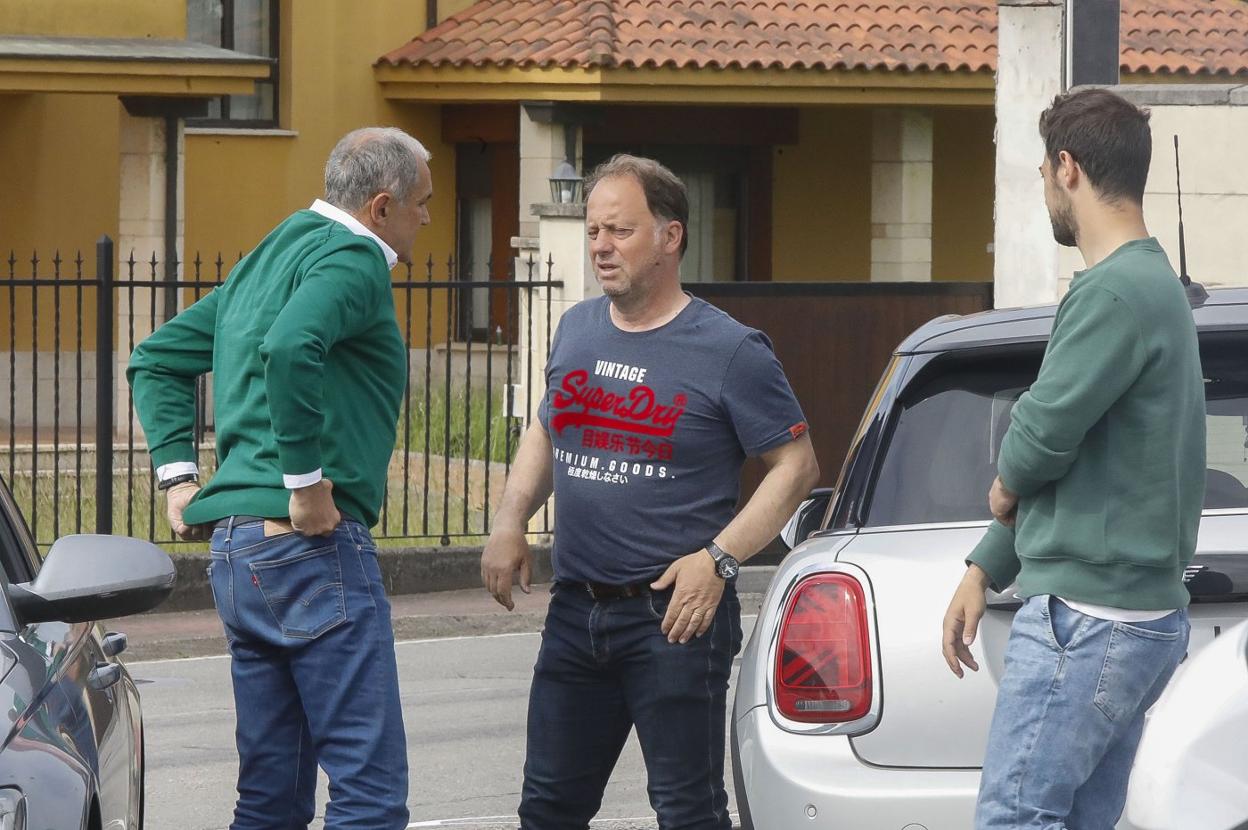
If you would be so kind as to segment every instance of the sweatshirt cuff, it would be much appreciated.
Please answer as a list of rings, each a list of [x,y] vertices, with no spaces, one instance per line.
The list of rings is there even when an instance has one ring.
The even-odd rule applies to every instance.
[[[1015,531],[995,520],[989,526],[987,532],[967,558],[966,563],[979,565],[990,576],[993,590],[1000,591],[1014,582],[1021,568],[1015,547]]]
[[[162,479],[168,476],[161,473],[161,469],[169,465],[181,463],[196,465],[196,456],[193,444],[187,441],[173,443],[151,450],[150,455],[153,466],[157,471],[158,476]],[[184,470],[188,472],[193,470]]]
[[[199,471],[198,466],[195,462],[183,461],[176,461],[156,467],[156,473],[158,481],[163,482],[168,479],[177,476],[189,474],[198,475]]]
[[[283,484],[286,489],[299,489],[313,485],[319,482],[323,477],[322,469],[319,468],[309,473],[293,475],[287,474],[283,474]]]
[[[1003,444],[998,462],[998,475],[1005,487],[1017,496],[1028,496],[1033,495],[1037,492],[1047,483],[1045,479],[1026,474],[1011,461],[1005,444]]]
[[[319,480],[322,468],[321,450],[319,437],[292,442],[284,442],[279,439],[277,443],[279,462],[284,482],[290,478],[302,480],[315,475],[315,479],[308,481],[309,484]],[[284,484],[289,488],[291,484]]]

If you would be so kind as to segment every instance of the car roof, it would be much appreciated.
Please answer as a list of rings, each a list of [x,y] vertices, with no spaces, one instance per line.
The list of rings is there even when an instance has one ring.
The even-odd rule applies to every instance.
[[[931,353],[1020,343],[1043,342],[1048,339],[1057,309],[1057,304],[1039,306],[990,310],[968,315],[947,315],[931,320],[909,335],[896,349],[899,354]],[[1199,331],[1248,328],[1248,287],[1210,289],[1208,300],[1193,309],[1193,315]]]

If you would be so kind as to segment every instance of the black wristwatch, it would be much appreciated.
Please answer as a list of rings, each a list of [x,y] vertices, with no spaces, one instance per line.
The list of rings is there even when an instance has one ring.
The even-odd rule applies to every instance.
[[[717,575],[726,580],[733,579],[738,575],[740,567],[738,560],[726,552],[712,541],[704,547],[715,561]]]
[[[188,482],[193,482],[197,483],[199,478],[197,473],[185,473],[169,477],[159,482],[158,487],[159,490],[166,490],[176,485]]]

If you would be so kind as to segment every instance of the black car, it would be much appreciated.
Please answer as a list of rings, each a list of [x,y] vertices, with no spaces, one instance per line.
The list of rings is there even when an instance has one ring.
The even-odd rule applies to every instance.
[[[127,646],[124,634],[105,634],[93,620],[134,614],[157,606],[171,591],[176,573],[168,555],[150,543],[124,537],[79,535],[60,538],[41,562],[34,540],[6,485],[0,480],[0,673],[0,712],[7,713],[0,749],[0,830],[132,830],[143,827],[143,730],[138,690],[117,656]]]

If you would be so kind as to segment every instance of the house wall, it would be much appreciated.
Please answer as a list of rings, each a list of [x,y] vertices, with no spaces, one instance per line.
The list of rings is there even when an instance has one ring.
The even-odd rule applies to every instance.
[[[62,0],[0,0],[0,20],[5,34],[93,37],[116,37],[183,38],[185,34],[186,1],[179,0]]]
[[[866,281],[870,280],[871,109],[854,107],[811,107],[800,110],[798,145],[774,148],[772,281]]]
[[[932,281],[991,281],[993,277],[993,257],[992,250],[995,153],[993,138],[995,124],[993,109],[985,107],[937,109],[934,114],[932,220]]]
[[[371,125],[398,126],[418,138],[433,154],[434,197],[430,204],[431,224],[419,235],[413,255],[416,279],[425,279],[424,263],[430,255],[440,265],[434,279],[445,279],[445,259],[454,252],[455,211],[455,147],[441,142],[439,105],[397,104],[383,99],[371,72],[374,59],[398,45],[402,36],[419,34],[424,28],[425,3],[385,0],[363,4],[344,4],[326,0],[283,2],[282,129],[278,131],[237,133],[218,130],[188,130],[186,176],[186,250],[212,260],[219,251],[228,263],[256,245],[277,222],[322,195],[324,161],[339,138],[352,129]],[[413,294],[414,346],[423,346],[425,309],[423,292]],[[445,291],[434,296],[435,342],[444,338]],[[405,294],[398,295],[399,315],[406,315]],[[394,272],[396,281],[407,278],[402,264]]]
[[[871,266],[871,109],[863,107],[802,108],[799,121],[799,144],[773,149],[775,177],[773,195],[773,281],[869,281]],[[993,112],[991,108],[936,108],[933,113],[932,280],[989,281],[992,277],[993,187],[994,183]]]

